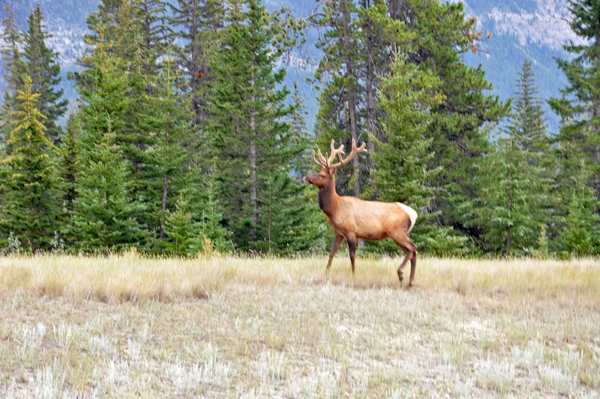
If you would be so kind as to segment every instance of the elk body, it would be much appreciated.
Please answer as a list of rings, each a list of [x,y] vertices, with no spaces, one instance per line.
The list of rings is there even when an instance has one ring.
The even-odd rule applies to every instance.
[[[366,152],[365,144],[358,148],[352,139],[352,151],[343,161],[340,154],[344,154],[343,144],[336,150],[332,139],[331,146],[331,155],[326,158],[318,151],[318,161],[313,150],[313,161],[321,168],[321,172],[305,178],[305,182],[317,186],[319,190],[318,196],[320,209],[327,215],[329,223],[336,236],[330,254],[326,271],[330,269],[333,257],[346,237],[348,244],[353,274],[355,270],[355,262],[356,244],[357,238],[376,241],[391,238],[407,254],[396,272],[401,283],[404,275],[403,270],[408,261],[411,260],[411,271],[409,283],[409,287],[413,285],[416,268],[417,256],[416,245],[410,241],[409,236],[418,216],[415,210],[402,203],[389,203],[374,201],[366,201],[353,197],[337,195],[335,188],[335,174],[337,169],[347,163],[354,157],[362,152]],[[339,156],[340,162],[332,164],[336,156]]]

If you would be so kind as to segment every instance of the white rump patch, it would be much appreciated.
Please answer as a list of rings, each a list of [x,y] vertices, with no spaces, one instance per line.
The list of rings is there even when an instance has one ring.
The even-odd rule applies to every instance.
[[[418,215],[416,211],[410,207],[404,204],[400,203],[395,203],[398,205],[408,214],[411,221],[411,226],[409,230],[410,232],[414,226]]]

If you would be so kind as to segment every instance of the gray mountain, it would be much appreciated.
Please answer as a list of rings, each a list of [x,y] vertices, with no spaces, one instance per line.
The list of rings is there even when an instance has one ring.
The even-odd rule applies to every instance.
[[[564,76],[557,68],[553,57],[566,57],[561,46],[571,39],[576,42],[580,39],[571,31],[567,22],[566,0],[464,0],[468,17],[476,16],[478,26],[485,34],[492,33],[492,37],[484,43],[482,52],[463,54],[464,61],[474,67],[481,66],[487,73],[487,77],[494,87],[493,92],[505,100],[514,94],[517,75],[526,57],[532,61],[538,87],[543,98],[559,95],[559,91],[566,83]],[[97,6],[98,0],[0,0],[0,4],[10,4],[17,14],[20,27],[26,28],[26,19],[31,9],[39,2],[46,17],[45,23],[53,35],[48,44],[61,54],[60,59],[64,75],[69,71],[77,68],[75,61],[84,51],[83,35],[86,31],[86,18]],[[302,54],[287,63],[288,73],[286,82],[290,88],[294,79],[298,82],[300,93],[305,100],[309,113],[309,127],[313,125],[317,107],[317,93],[304,80],[312,75],[311,63],[307,64],[302,60],[309,54],[309,60],[316,61],[319,55],[315,49],[306,48]],[[269,10],[286,6],[297,16],[305,16],[315,7],[314,0],[265,0]],[[557,131],[557,119],[546,106],[551,131]],[[76,94],[67,80],[63,79],[63,85],[68,98],[74,98]],[[318,33],[312,31],[308,43],[315,43]],[[0,80],[0,90],[4,87]]]

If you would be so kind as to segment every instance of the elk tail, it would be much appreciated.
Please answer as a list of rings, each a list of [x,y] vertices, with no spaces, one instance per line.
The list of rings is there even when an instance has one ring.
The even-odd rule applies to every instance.
[[[407,234],[410,233],[416,222],[418,215],[416,211],[410,207],[406,205],[401,203],[396,203],[407,213],[408,217],[409,215],[410,223],[407,229]]]

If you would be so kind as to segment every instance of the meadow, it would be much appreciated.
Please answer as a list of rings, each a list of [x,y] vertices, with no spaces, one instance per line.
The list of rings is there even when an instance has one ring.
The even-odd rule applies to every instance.
[[[310,257],[294,259],[221,257],[186,259],[147,259],[134,252],[106,257],[44,256],[0,257],[0,398],[198,398],[346,398],[562,397],[595,398],[600,397],[600,261],[589,259],[566,261],[542,260],[472,260],[420,258],[414,288],[399,285],[396,273],[400,258],[357,258],[357,274],[352,276],[347,256],[338,254],[328,276],[325,272],[326,257]]]

